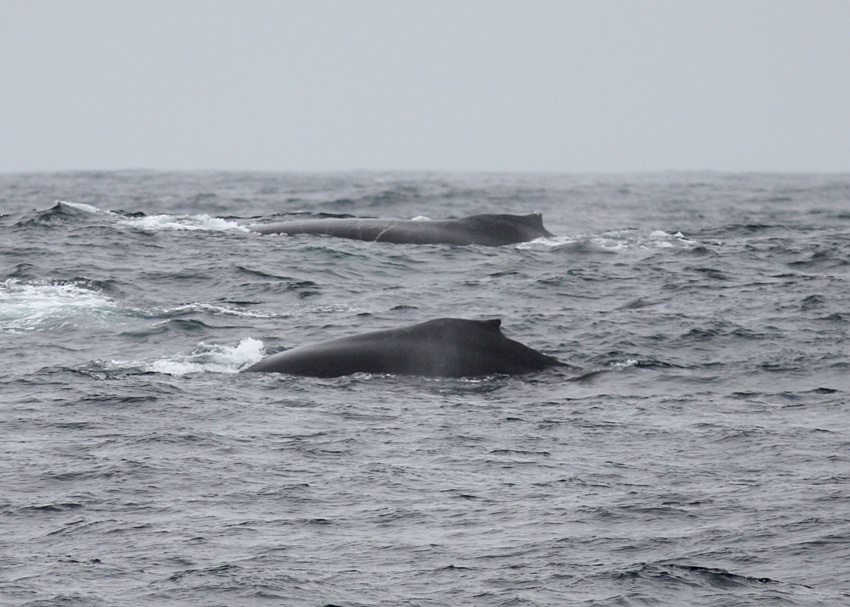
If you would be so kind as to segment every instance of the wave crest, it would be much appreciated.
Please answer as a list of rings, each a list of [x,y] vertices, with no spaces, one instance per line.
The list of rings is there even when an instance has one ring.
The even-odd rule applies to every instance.
[[[112,300],[101,293],[75,282],[45,282],[25,283],[13,278],[0,282],[0,331],[28,331],[40,329],[47,325],[66,322],[75,317],[82,316],[96,317],[115,312],[118,307]]]
[[[146,372],[160,373],[175,376],[206,372],[217,373],[237,373],[242,369],[260,360],[264,354],[264,345],[262,341],[248,337],[242,339],[237,346],[231,347],[214,344],[210,345],[202,342],[189,353],[154,361],[143,366]]]

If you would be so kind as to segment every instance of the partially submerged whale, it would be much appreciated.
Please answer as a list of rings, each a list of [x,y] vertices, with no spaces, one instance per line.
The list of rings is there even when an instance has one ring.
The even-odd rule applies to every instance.
[[[339,218],[299,220],[268,224],[257,224],[250,226],[251,230],[265,234],[317,234],[368,241],[415,244],[438,244],[499,246],[529,241],[542,237],[554,236],[543,225],[541,213],[526,215],[494,214],[475,215],[458,219],[440,220],[418,220]]]
[[[384,330],[330,340],[298,347],[270,356],[247,368],[246,372],[275,372],[314,377],[334,377],[358,373],[418,375],[436,377],[458,377],[526,373],[556,366],[567,366],[551,356],[545,355],[506,337],[501,332],[499,319],[481,321],[450,318],[441,318],[397,329]]]

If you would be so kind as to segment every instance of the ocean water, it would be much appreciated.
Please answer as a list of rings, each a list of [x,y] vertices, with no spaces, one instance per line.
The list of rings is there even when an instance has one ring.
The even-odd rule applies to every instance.
[[[35,606],[373,606],[850,605],[850,303],[850,176],[690,173],[611,175],[341,173],[309,174],[111,172],[0,175],[0,425],[0,604]],[[447,317],[502,318],[504,334],[572,365],[520,377],[452,379],[358,375],[330,380],[237,372],[266,354],[322,339]],[[479,213],[527,213],[540,210],[553,238],[500,248],[375,243],[311,236],[260,236],[244,227],[261,220],[330,215],[437,219]]]

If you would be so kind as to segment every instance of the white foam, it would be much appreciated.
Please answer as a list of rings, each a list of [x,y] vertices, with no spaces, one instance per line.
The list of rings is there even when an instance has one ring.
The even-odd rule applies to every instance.
[[[165,214],[121,219],[117,224],[145,231],[179,230],[200,231],[234,231],[251,232],[248,228],[236,222],[206,215],[170,215]]]
[[[264,346],[261,341],[251,338],[243,338],[237,346],[231,347],[220,345],[209,345],[202,342],[190,353],[155,361],[144,366],[144,371],[179,376],[195,373],[237,373],[243,368],[259,361],[264,356]],[[113,361],[113,364],[120,365],[120,363]]]
[[[76,209],[85,212],[93,214],[98,214],[118,216],[119,215],[110,211],[105,211],[91,205],[61,200],[57,200],[56,203]]]
[[[288,314],[279,314],[273,315],[247,311],[235,309],[217,305],[205,303],[189,303],[162,310],[159,314],[170,315],[188,313],[205,313],[215,315],[248,318],[276,318],[282,316],[288,316]]]
[[[599,234],[583,234],[571,236],[542,237],[529,242],[517,244],[517,248],[532,249],[538,248],[555,249],[564,248],[569,249],[577,247],[592,251],[607,252],[619,252],[633,250],[646,250],[670,248],[693,248],[699,244],[695,241],[689,240],[680,232],[672,234],[662,230],[655,230],[648,234],[631,230],[620,230],[606,232]]]
[[[640,363],[634,359],[628,359],[624,361],[616,362],[611,363],[611,365],[614,369],[621,370],[637,366]]]
[[[674,234],[670,234],[662,230],[655,230],[650,234],[649,241],[659,248],[666,248],[678,246],[688,248],[696,246],[697,242],[686,239],[682,233],[678,232]]]
[[[515,246],[520,249],[535,250],[573,250],[587,252],[596,252],[607,253],[626,248],[625,244],[617,240],[606,238],[582,236],[554,236],[550,237],[541,237],[528,242],[519,243]]]
[[[48,324],[63,323],[81,315],[96,317],[116,311],[117,307],[114,302],[97,291],[71,283],[23,283],[15,279],[9,279],[0,283],[0,330],[18,331],[39,329]]]
[[[210,303],[194,302],[166,308],[143,309],[123,306],[98,291],[75,282],[66,283],[45,281],[33,282],[22,282],[15,278],[0,282],[0,331],[26,331],[43,329],[78,322],[83,318],[93,319],[102,322],[115,322],[118,316],[149,318],[157,318],[193,313],[242,318],[278,318],[292,315],[284,312],[271,314],[238,309]]]
[[[235,231],[250,232],[250,229],[236,222],[204,214],[196,215],[176,215],[164,214],[136,217],[127,217],[121,214],[110,211],[103,210],[88,204],[57,200],[56,203],[87,213],[117,218],[117,224],[135,229],[146,231],[175,230],[206,231]]]

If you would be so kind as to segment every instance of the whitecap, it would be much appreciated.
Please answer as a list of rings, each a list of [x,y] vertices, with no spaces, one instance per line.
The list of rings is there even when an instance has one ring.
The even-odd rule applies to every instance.
[[[120,220],[117,224],[145,231],[179,230],[200,231],[234,231],[251,232],[248,228],[236,222],[204,214],[198,215],[170,215],[164,214],[139,217],[125,218]]]
[[[632,250],[645,250],[674,248],[689,249],[698,246],[698,242],[688,239],[680,232],[672,233],[662,230],[654,230],[649,233],[629,229],[609,231],[597,234],[581,234],[573,236],[564,236],[542,237],[526,243],[522,243],[516,246],[522,249],[534,249],[538,248],[553,249],[576,249],[601,252],[620,252]]]
[[[246,318],[275,318],[283,316],[289,316],[289,314],[277,314],[273,315],[236,309],[213,304],[200,303],[190,303],[164,309],[155,316],[165,315],[166,316],[196,313],[204,313],[219,316],[228,316]]]
[[[649,243],[658,248],[669,248],[673,247],[690,248],[697,246],[697,242],[688,239],[680,232],[676,232],[675,234],[671,234],[663,230],[654,230],[649,237]]]
[[[615,362],[611,363],[611,365],[614,369],[621,370],[637,366],[639,363],[639,361],[635,359],[626,359],[628,360]]]
[[[528,242],[520,243],[516,245],[517,248],[527,250],[550,250],[559,251],[563,250],[593,253],[591,252],[610,253],[626,247],[622,242],[615,240],[603,238],[582,236],[552,236],[550,237],[541,237]]]
[[[9,279],[0,283],[0,330],[17,331],[35,330],[48,325],[62,324],[79,316],[98,317],[115,312],[119,308],[113,301],[99,292],[75,283],[59,283],[47,282],[25,283],[15,279]]]
[[[248,228],[237,222],[204,214],[196,215],[172,215],[168,214],[150,215],[145,215],[138,217],[128,217],[119,213],[100,209],[92,205],[61,200],[57,200],[56,203],[65,206],[87,213],[117,218],[117,224],[145,231],[174,230],[234,231],[251,232]]]
[[[195,373],[237,373],[242,369],[261,360],[264,354],[264,342],[249,337],[242,339],[236,347],[230,347],[222,345],[199,343],[197,347],[187,354],[181,354],[174,357],[162,359],[143,365],[143,369],[148,372],[179,376]],[[114,365],[122,365],[113,360]]]
[[[56,203],[65,206],[84,212],[92,214],[100,214],[104,215],[119,216],[115,213],[110,211],[105,211],[89,204],[72,202],[61,200],[56,200]]]

